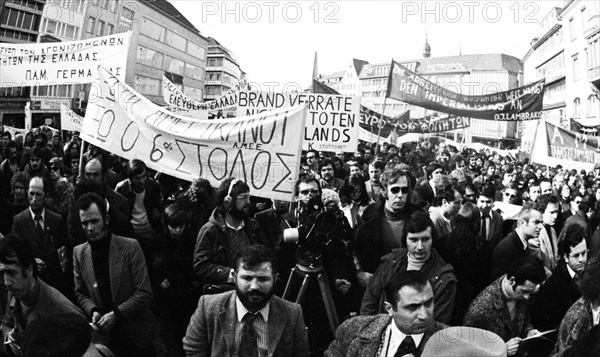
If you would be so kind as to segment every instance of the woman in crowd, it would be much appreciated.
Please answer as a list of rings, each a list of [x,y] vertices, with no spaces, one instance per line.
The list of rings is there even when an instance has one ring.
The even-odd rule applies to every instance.
[[[571,187],[567,185],[563,185],[560,195],[561,211],[562,212],[568,211],[570,209],[571,195]]]

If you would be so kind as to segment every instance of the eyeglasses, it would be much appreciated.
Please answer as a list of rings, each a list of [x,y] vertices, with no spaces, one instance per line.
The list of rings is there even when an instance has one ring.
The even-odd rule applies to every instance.
[[[315,156],[308,156],[305,158],[310,159],[314,159],[317,157]]]
[[[241,194],[236,197],[237,200],[246,200],[250,198],[250,194]]]
[[[409,190],[409,188],[407,187],[403,187],[395,186],[390,189],[390,192],[395,195],[401,192],[404,194],[408,194]]]
[[[60,169],[61,168],[55,167],[50,167],[50,171],[59,171]]]
[[[504,193],[505,197],[517,198],[516,197],[516,195],[509,193],[505,193],[505,195]]]
[[[305,189],[307,190],[303,190],[299,191],[300,194],[305,196],[309,194],[315,194],[315,195],[319,193],[319,190],[317,189]]]

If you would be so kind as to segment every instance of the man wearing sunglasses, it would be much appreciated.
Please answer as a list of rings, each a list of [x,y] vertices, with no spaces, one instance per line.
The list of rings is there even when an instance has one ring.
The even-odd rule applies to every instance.
[[[399,169],[387,169],[380,177],[384,199],[366,208],[362,217],[364,223],[357,228],[353,258],[358,280],[362,287],[366,288],[373,274],[380,264],[382,257],[395,249],[403,246],[402,237],[404,226],[411,213],[423,209],[411,203],[412,191],[408,173]]]

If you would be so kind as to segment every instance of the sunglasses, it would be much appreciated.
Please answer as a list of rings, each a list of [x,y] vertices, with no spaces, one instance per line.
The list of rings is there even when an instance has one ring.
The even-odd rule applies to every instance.
[[[408,194],[409,190],[409,188],[407,187],[403,187],[395,186],[390,189],[390,192],[395,195],[401,192],[404,194]]]
[[[58,171],[61,170],[57,167],[50,167],[50,171]]]
[[[305,189],[307,190],[303,190],[299,191],[300,194],[305,196],[309,194],[318,194],[319,192],[319,190],[317,189]]]
[[[504,197],[507,197],[516,198],[516,195],[508,193],[503,194],[506,196]]]

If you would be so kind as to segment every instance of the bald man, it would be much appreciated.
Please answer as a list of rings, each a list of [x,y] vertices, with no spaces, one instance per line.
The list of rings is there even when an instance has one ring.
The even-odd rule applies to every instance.
[[[45,202],[50,188],[48,180],[38,177],[34,177],[30,180],[28,192],[29,207],[20,213],[14,216],[13,221],[12,232],[26,239],[31,243],[35,260],[37,264],[39,275],[45,282],[57,289],[67,297],[72,297],[73,295],[70,259],[72,255],[72,248],[67,239],[65,223],[62,216],[45,208]]]

